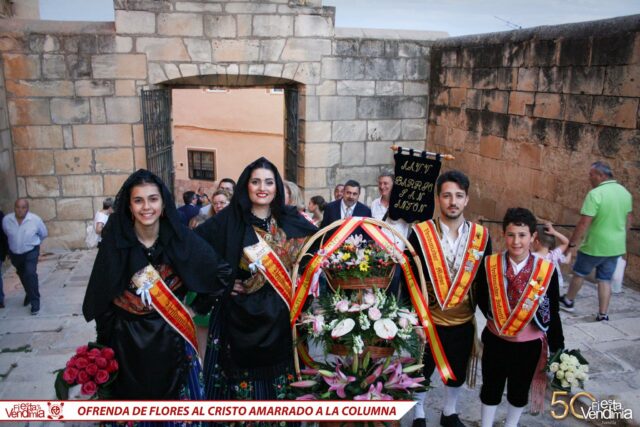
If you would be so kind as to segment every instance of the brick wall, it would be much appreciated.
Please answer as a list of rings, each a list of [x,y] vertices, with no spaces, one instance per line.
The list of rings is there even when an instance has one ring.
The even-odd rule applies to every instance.
[[[584,197],[590,188],[587,177],[590,164],[600,158],[612,164],[615,176],[634,196],[635,226],[640,225],[640,142],[638,108],[640,96],[640,15],[608,20],[449,39],[435,42],[431,52],[431,92],[427,144],[428,148],[454,154],[457,160],[446,163],[447,167],[462,169],[470,175],[472,182],[470,209],[473,214],[500,220],[508,207],[521,206],[531,209],[538,217],[565,224],[576,224]],[[640,233],[632,232],[628,239],[630,256],[627,279],[640,284]],[[563,229],[568,235],[572,229]]]

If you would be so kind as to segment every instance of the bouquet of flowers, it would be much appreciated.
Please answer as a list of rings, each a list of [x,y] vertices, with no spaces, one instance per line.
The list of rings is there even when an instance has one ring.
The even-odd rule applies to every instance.
[[[59,400],[67,400],[69,396],[69,389],[75,385],[81,385],[81,394],[89,396],[90,400],[110,398],[110,386],[117,377],[118,373],[118,365],[113,349],[94,343],[89,343],[86,345],[79,347],[67,363],[65,368],[57,370],[57,374],[54,386],[56,391],[56,395]]]
[[[584,383],[588,378],[589,367],[588,362],[581,354],[579,350],[558,350],[549,360],[547,367],[547,371],[553,373],[553,379],[551,383],[552,387],[570,392],[572,387],[579,386],[584,389]]]
[[[373,241],[364,240],[362,235],[352,235],[332,254],[323,262],[322,267],[325,272],[332,278],[346,279],[353,278],[363,279],[369,277],[388,277],[394,265],[394,261],[391,256]]]
[[[291,397],[297,400],[335,400],[339,399],[354,400],[409,400],[413,392],[425,391],[426,387],[422,383],[425,379],[421,374],[423,365],[414,363],[414,358],[398,358],[394,360],[390,358],[374,360],[370,358],[370,353],[366,353],[361,362],[357,355],[343,359],[339,358],[335,364],[319,364],[317,368],[301,370],[302,380],[290,383]]]
[[[352,292],[349,296],[339,288],[336,292],[322,295],[319,299],[319,307],[312,307],[302,315],[301,322],[310,338],[324,348],[326,354],[338,347],[346,347],[348,354],[361,355],[372,346],[391,348],[389,355],[404,350],[414,357],[419,355],[419,340],[414,328],[418,325],[418,318],[414,311],[398,305],[395,296],[386,294],[383,290],[377,288],[365,290],[363,294]]]

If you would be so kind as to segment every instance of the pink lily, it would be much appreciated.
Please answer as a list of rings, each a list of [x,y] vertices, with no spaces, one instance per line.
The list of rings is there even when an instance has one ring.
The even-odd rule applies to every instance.
[[[383,386],[382,382],[378,382],[375,386],[372,384],[369,389],[367,393],[360,395],[354,396],[353,400],[393,400],[392,396],[382,393]]]
[[[288,384],[292,387],[302,388],[306,388],[311,387],[317,384],[317,381],[313,380],[303,380],[294,382]]]
[[[380,364],[379,364],[371,374],[365,378],[363,382],[363,386],[369,385],[373,383],[382,373],[384,365]]]
[[[341,398],[346,398],[345,387],[350,383],[355,381],[357,379],[353,376],[347,376],[341,371],[339,366],[337,366],[335,374],[331,377],[322,377],[328,385],[330,385],[329,391],[335,391],[337,395]]]
[[[384,385],[385,389],[389,389],[406,390],[410,388],[416,388],[421,386],[420,382],[424,381],[424,377],[413,378],[402,372],[401,365],[397,364],[400,366],[400,369],[395,371]]]
[[[313,400],[317,400],[317,397],[313,394],[307,394],[300,396],[295,399],[298,400],[306,400],[304,401]]]

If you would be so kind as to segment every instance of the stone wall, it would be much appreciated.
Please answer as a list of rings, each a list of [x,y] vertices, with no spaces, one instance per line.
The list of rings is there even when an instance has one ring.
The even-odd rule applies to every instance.
[[[375,197],[375,180],[379,171],[392,165],[391,142],[422,149],[426,131],[430,41],[445,34],[404,31],[335,31],[333,8],[322,8],[320,0],[275,0],[256,2],[237,1],[115,0],[115,23],[67,23],[0,19],[0,52],[4,66],[4,79],[17,181],[14,192],[30,198],[32,210],[47,220],[51,235],[46,247],[82,247],[85,226],[104,197],[114,195],[126,176],[136,168],[146,166],[140,105],[140,89],[163,86],[172,88],[212,86],[238,87],[257,86],[295,87],[300,95],[299,122],[298,182],[308,197],[318,193],[328,199],[333,185],[352,177],[362,182],[366,191],[363,201]]]
[[[522,206],[531,209],[538,217],[562,224],[576,224],[584,197],[590,188],[587,175],[591,163],[602,158],[613,166],[615,176],[634,196],[635,226],[640,225],[640,144],[638,107],[640,96],[640,15],[616,19],[450,39],[436,42],[431,51],[431,91],[427,145],[431,149],[453,153],[457,158],[445,166],[465,170],[472,179],[470,211],[491,219],[501,219],[507,207]],[[636,231],[629,234],[629,264],[626,278],[640,284],[640,234]],[[573,229],[560,229],[569,235]]]
[[[13,204],[17,196],[17,187],[11,140],[11,135],[4,82],[2,62],[0,59],[0,209],[5,213],[13,211]]]

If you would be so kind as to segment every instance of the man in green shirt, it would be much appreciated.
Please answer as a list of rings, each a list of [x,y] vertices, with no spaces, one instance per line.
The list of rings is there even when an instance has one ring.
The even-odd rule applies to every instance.
[[[613,173],[609,165],[605,162],[597,161],[590,166],[589,177],[592,188],[587,195],[580,212],[581,216],[569,243],[571,249],[581,242],[573,269],[574,274],[567,293],[560,298],[560,308],[570,312],[574,312],[574,300],[582,285],[583,278],[595,268],[598,288],[599,306],[599,314],[595,317],[597,321],[609,320],[608,309],[611,293],[610,281],[615,270],[618,258],[626,253],[626,234],[631,222],[632,196],[625,188],[613,179]],[[586,236],[583,242],[582,238],[586,231]]]

